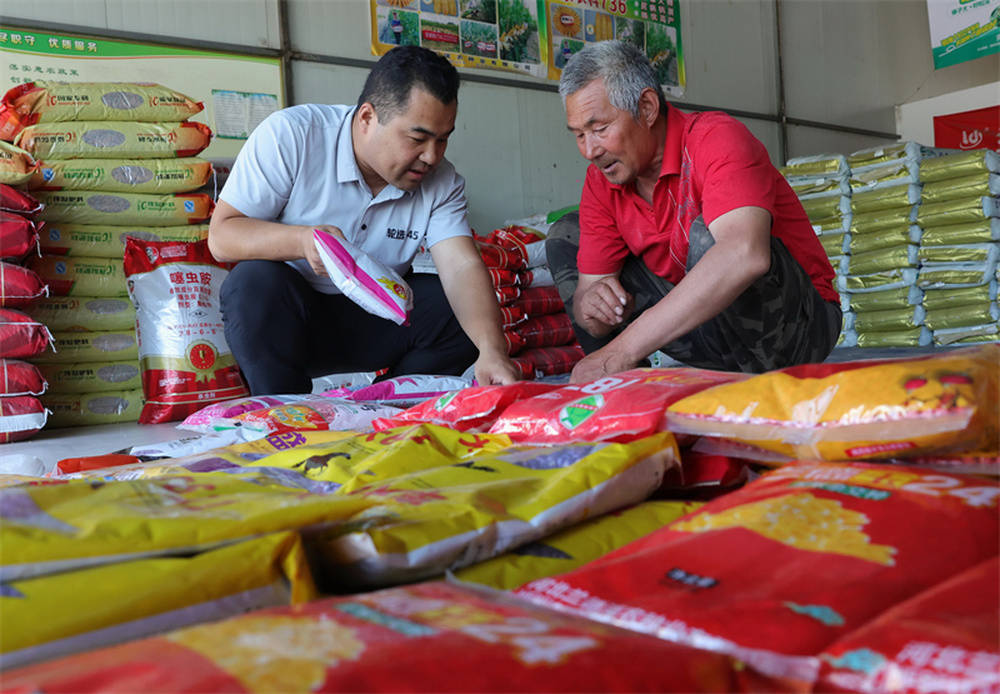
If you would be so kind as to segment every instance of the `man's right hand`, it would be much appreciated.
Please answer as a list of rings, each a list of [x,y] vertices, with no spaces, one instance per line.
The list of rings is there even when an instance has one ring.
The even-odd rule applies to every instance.
[[[634,310],[634,297],[625,290],[615,276],[605,276],[589,284],[574,300],[575,313],[578,323],[592,335],[598,337],[605,335],[628,319]]]
[[[322,262],[313,237],[313,230],[317,229],[331,234],[342,239],[346,239],[343,233],[338,227],[330,225],[320,225],[313,227],[301,227],[302,256],[309,264],[314,273],[320,276],[327,276],[327,272]]]

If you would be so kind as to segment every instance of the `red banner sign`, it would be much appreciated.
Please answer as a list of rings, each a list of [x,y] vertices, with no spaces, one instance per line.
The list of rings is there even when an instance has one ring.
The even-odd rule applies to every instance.
[[[455,44],[459,44],[459,39],[458,35],[441,31],[428,29],[424,29],[422,32],[423,39],[431,41]]]
[[[1000,151],[1000,106],[992,106],[984,108],[934,117],[934,146],[967,150],[985,148]]]

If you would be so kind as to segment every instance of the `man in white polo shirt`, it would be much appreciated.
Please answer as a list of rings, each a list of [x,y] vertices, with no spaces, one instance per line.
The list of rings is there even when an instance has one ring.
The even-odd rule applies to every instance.
[[[226,339],[254,394],[309,392],[312,377],[332,373],[389,369],[390,376],[412,373],[458,374],[475,362],[475,377],[482,384],[514,382],[517,372],[507,355],[499,308],[489,277],[471,237],[463,179],[443,156],[456,119],[459,74],[444,58],[418,46],[393,48],[372,68],[356,107],[310,104],[283,109],[264,120],[246,142],[222,191],[209,229],[209,248],[219,261],[238,262],[221,289]],[[315,227],[340,235],[404,276],[414,292],[414,307],[407,327],[370,314],[337,291],[327,276],[311,238]],[[412,273],[409,266],[422,243],[429,247],[440,275]]]

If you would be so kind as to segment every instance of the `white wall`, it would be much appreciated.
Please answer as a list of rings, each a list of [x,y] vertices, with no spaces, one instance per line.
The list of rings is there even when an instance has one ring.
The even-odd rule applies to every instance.
[[[897,129],[903,139],[914,140],[927,144],[933,144],[934,140],[933,117],[1000,105],[1000,82],[994,82],[989,84],[957,91],[942,95],[903,104],[896,109],[897,121]]]
[[[683,102],[764,114],[772,118],[742,118],[778,162],[783,140],[777,118],[780,95],[775,15],[780,15],[786,117],[891,133],[896,131],[896,106],[995,82],[1000,71],[1000,56],[992,56],[937,71],[933,70],[925,0],[680,0],[683,44],[689,84]],[[485,84],[467,78],[480,75],[551,87],[552,83],[510,73],[463,70],[458,124],[447,154],[467,179],[472,221],[477,230],[486,231],[507,220],[577,202],[585,166],[565,128],[561,102],[554,91]],[[5,22],[22,20],[73,25],[82,33],[112,30],[267,48],[280,47],[278,0],[46,0],[17,3],[4,4]],[[288,30],[293,51],[371,62],[368,0],[288,0]],[[292,94],[295,102],[354,103],[368,69],[296,60],[292,62]],[[787,156],[852,151],[887,141],[883,138],[792,124],[786,131]]]

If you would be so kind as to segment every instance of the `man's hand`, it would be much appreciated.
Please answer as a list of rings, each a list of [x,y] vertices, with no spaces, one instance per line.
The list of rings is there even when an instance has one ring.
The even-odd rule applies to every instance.
[[[616,276],[608,275],[590,283],[580,291],[574,301],[577,322],[592,335],[598,337],[605,335],[630,317],[634,309],[634,297],[624,290]]]
[[[589,382],[610,375],[638,367],[639,361],[632,359],[623,353],[614,349],[611,344],[586,356],[576,364],[571,374],[570,383],[575,384]]]
[[[479,385],[506,385],[516,382],[520,377],[520,372],[507,355],[501,352],[481,352],[474,366],[475,379]]]
[[[316,229],[329,233],[339,238],[346,240],[343,233],[338,227],[330,225],[320,225],[313,227],[301,227],[300,237],[302,248],[302,256],[309,264],[314,273],[320,276],[325,276],[328,274],[322,262],[313,237],[313,230]]]

